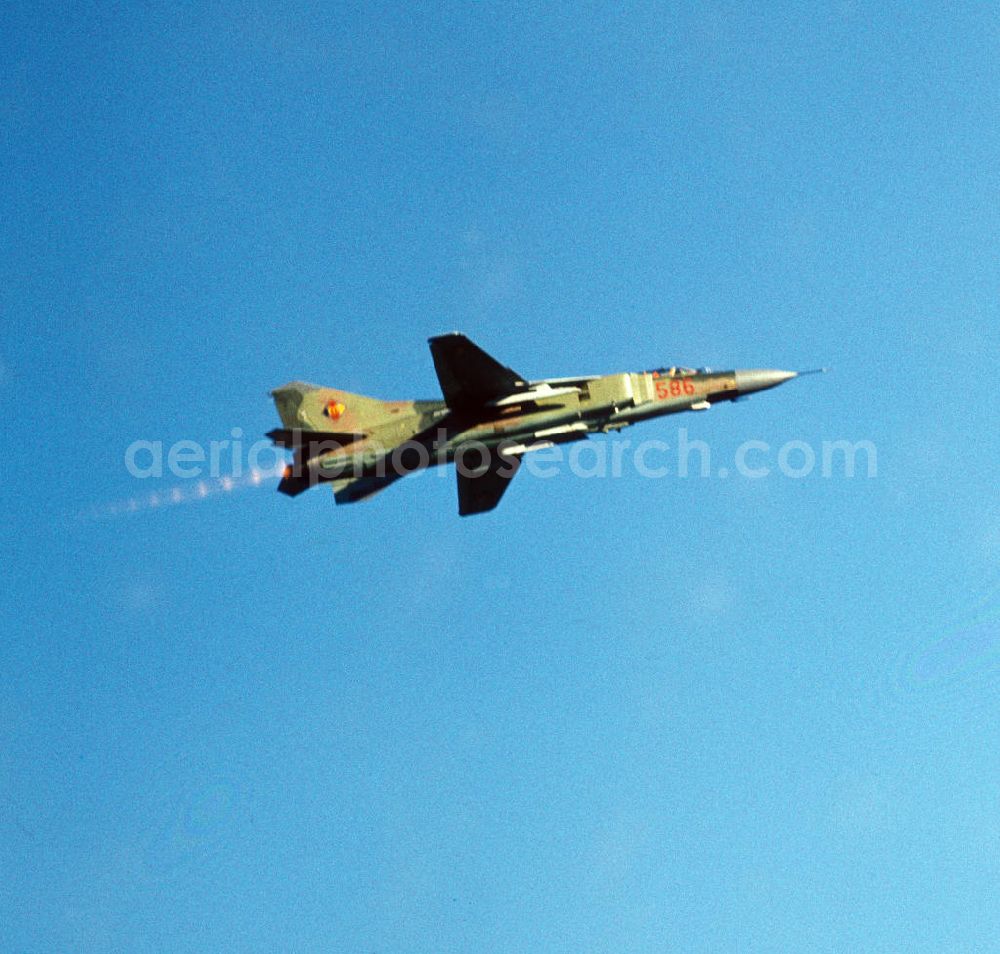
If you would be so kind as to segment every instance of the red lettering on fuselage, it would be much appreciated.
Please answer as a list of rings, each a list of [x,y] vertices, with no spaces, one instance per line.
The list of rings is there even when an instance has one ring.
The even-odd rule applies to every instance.
[[[655,381],[655,387],[656,397],[660,400],[666,400],[684,395],[695,395],[695,387],[692,378],[662,378]]]

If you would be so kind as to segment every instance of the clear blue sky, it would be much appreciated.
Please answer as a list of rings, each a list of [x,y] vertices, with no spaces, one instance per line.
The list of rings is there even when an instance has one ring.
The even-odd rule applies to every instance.
[[[0,21],[2,140],[0,188],[0,393],[4,431],[0,621],[0,944],[3,951],[712,952],[990,951],[1000,949],[1000,510],[997,493],[1000,329],[1000,32],[995,4],[829,4],[9,4]],[[94,511],[175,485],[131,478],[122,460],[131,441],[255,437],[277,424],[267,390],[294,377],[391,398],[438,395],[425,338],[455,328],[531,377],[683,364],[835,369],[742,404],[646,425],[628,435],[675,441],[679,422],[723,455],[745,440],[871,440],[878,448],[877,478],[594,480],[519,476],[495,513],[460,521],[451,477],[406,480],[368,504],[337,508],[324,488],[290,502],[267,485],[112,517]]]

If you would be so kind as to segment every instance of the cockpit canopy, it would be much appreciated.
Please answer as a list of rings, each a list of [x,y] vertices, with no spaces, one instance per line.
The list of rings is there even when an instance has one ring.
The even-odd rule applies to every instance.
[[[654,377],[667,377],[671,378],[692,376],[698,373],[698,370],[690,368],[677,366],[673,366],[668,368],[663,368],[653,369],[646,372],[650,374]]]

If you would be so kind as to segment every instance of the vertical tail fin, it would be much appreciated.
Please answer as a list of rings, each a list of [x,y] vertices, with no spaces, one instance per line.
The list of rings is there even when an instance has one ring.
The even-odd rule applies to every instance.
[[[302,382],[291,382],[272,391],[272,396],[284,427],[289,430],[295,429],[328,432],[367,432],[372,428],[390,420],[393,414],[398,412],[398,405],[373,398],[336,389],[320,387]]]

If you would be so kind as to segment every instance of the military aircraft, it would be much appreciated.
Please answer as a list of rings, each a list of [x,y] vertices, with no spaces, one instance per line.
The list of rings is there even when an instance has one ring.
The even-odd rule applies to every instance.
[[[776,370],[713,370],[670,367],[635,373],[529,380],[497,361],[460,332],[428,339],[444,400],[388,401],[295,381],[271,391],[283,426],[267,434],[277,445],[293,451],[293,462],[286,468],[278,490],[292,497],[319,483],[332,483],[337,504],[366,500],[408,473],[436,464],[457,463],[459,512],[463,516],[491,510],[498,504],[525,453],[622,429],[643,420],[684,411],[702,411],[721,401],[730,401],[771,388],[797,377],[799,372]]]

